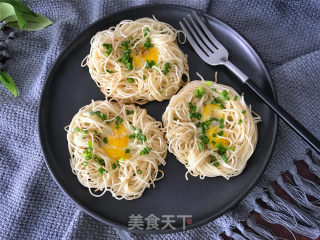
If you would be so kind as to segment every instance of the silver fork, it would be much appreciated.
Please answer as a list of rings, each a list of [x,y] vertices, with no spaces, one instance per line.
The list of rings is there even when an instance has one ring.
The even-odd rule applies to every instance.
[[[208,64],[213,66],[220,65],[224,65],[236,75],[239,79],[256,93],[269,107],[303,139],[314,149],[320,154],[320,141],[313,135],[301,124],[280,106],[271,98],[267,96],[261,88],[255,84],[255,82],[250,79],[237,67],[228,60],[229,53],[225,47],[216,39],[197,13],[194,11],[192,12],[193,18],[189,13],[187,19],[183,18],[184,24],[181,20],[179,23],[183,31],[191,45],[199,56]]]

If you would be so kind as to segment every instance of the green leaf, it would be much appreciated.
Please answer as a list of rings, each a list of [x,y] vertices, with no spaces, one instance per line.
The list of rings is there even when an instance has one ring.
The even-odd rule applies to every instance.
[[[18,93],[17,94],[17,89],[13,79],[9,76],[10,75],[4,72],[0,71],[0,80],[11,92],[14,96],[15,97],[17,97]]]
[[[15,12],[13,7],[9,4],[7,3],[0,2],[0,21],[2,21],[12,16],[15,16]]]
[[[34,15],[35,17],[35,13],[28,8],[21,0],[0,0],[0,2],[7,3],[9,4],[14,8],[15,12],[23,13],[24,14]]]
[[[22,15],[25,20],[26,20],[26,24],[24,26],[22,30],[33,31],[41,30],[42,29],[52,24],[52,22],[47,18],[41,15],[37,14],[36,13],[36,17],[28,15]],[[13,28],[19,28],[19,24],[16,22],[9,22],[7,25]]]
[[[0,0],[0,21],[6,21],[6,25],[13,28],[25,30],[30,31],[36,31],[45,28],[53,23],[47,18],[41,15],[37,14],[32,11],[19,0]]]

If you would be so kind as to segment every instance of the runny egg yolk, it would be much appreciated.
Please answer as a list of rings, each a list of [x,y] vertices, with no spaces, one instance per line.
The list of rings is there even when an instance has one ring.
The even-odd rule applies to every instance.
[[[218,127],[220,126],[210,126],[208,130],[206,131],[206,135],[209,139],[210,140],[210,144],[213,148],[217,148],[217,145],[220,144],[223,146],[228,146],[230,142],[226,139],[220,137],[226,137],[226,133],[223,131],[223,135],[219,136],[218,135],[217,133],[223,130]],[[210,117],[220,119],[225,117],[225,114],[220,110],[222,110],[219,105],[220,104],[206,104],[203,109],[201,121],[203,122],[210,119]]]
[[[103,148],[103,149],[106,153],[108,157],[114,160],[119,160],[120,158],[124,158],[127,159],[131,156],[127,153],[125,153],[125,149],[128,147],[129,141],[129,136],[127,131],[123,124],[119,124],[117,129],[117,125],[112,126],[112,132],[107,138],[108,142],[107,143]]]
[[[148,49],[142,48],[134,54],[132,52],[131,56],[133,59],[133,63],[135,68],[142,68],[145,64],[147,60],[150,61],[154,61],[154,63],[157,63],[158,61],[158,54],[159,56],[158,49],[156,48],[150,48]]]

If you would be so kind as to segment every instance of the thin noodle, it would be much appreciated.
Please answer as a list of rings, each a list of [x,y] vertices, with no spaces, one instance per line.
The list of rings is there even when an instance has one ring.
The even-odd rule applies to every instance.
[[[168,24],[149,18],[142,18],[134,21],[128,20],[124,20],[114,27],[108,29],[97,33],[91,40],[91,47],[89,55],[84,58],[81,64],[82,67],[88,66],[91,76],[106,97],[111,97],[116,100],[126,103],[132,102],[142,104],[153,100],[162,101],[168,99],[176,93],[180,87],[186,83],[181,79],[183,75],[187,75],[187,82],[189,79],[187,57],[180,49],[177,44],[177,36],[182,33]],[[150,69],[146,69],[146,63],[141,69],[135,68],[130,70],[123,64],[117,60],[122,57],[124,51],[121,47],[122,42],[131,38],[130,43],[135,43],[129,46],[132,52],[139,51],[149,36],[154,49],[155,47],[158,52],[158,60],[155,65]],[[108,57],[105,52],[107,50],[103,46],[104,43],[112,44],[112,51]],[[165,74],[161,72],[166,63],[170,63],[171,68],[169,72]],[[144,32],[147,28],[151,31],[145,36]],[[127,78],[132,78],[133,82],[129,83]]]
[[[257,122],[262,121],[257,114],[251,115],[251,108],[245,104],[244,97],[239,95],[234,89],[228,86],[211,82],[212,86],[208,86],[202,78],[202,80],[192,81],[185,86],[178,94],[172,97],[168,106],[162,117],[169,146],[168,150],[175,155],[178,160],[186,166],[187,170],[185,176],[188,181],[188,174],[194,176],[198,176],[202,179],[205,177],[213,177],[222,176],[227,179],[239,175],[245,167],[256,146],[258,135],[257,126]],[[203,150],[199,150],[199,147],[201,130],[195,126],[196,121],[190,119],[189,115],[190,111],[188,105],[191,101],[196,107],[198,112],[202,113],[204,106],[212,101],[215,97],[221,97],[220,93],[224,90],[228,91],[229,100],[225,102],[225,109],[214,110],[224,115],[224,131],[227,136],[216,136],[219,138],[228,140],[229,144],[228,149],[225,154],[228,160],[224,161],[218,151],[209,144]],[[205,93],[200,99],[195,96],[194,91],[200,87],[204,89]],[[219,166],[214,166],[210,161],[213,156]],[[233,146],[235,150],[231,151],[229,146]],[[241,112],[246,109],[245,115]],[[236,95],[237,101],[233,100]],[[238,124],[241,118],[242,123]],[[216,89],[214,92],[212,88]]]
[[[153,186],[155,181],[161,179],[165,174],[157,168],[161,164],[165,165],[165,158],[167,154],[167,145],[161,127],[161,123],[149,116],[145,110],[133,105],[120,105],[119,103],[107,101],[93,101],[90,105],[85,106],[74,116],[70,125],[66,127],[69,150],[71,158],[70,163],[73,172],[77,177],[80,183],[89,189],[90,194],[96,197],[100,197],[108,191],[117,199],[121,199],[132,200],[140,197],[146,188]],[[143,134],[147,137],[147,142],[141,142],[136,139],[129,139],[130,157],[124,161],[119,161],[120,166],[114,169],[111,167],[114,159],[109,158],[102,148],[103,144],[102,138],[112,132],[112,121],[115,120],[116,116],[120,116],[123,119],[122,123],[128,133],[132,132],[129,126],[133,126],[137,129],[141,129]],[[93,159],[87,160],[84,157],[84,152],[87,147],[90,140],[92,141],[93,155],[104,160],[102,165]],[[111,123],[108,124],[94,114],[89,113],[90,109],[94,112],[99,111],[105,114]],[[150,153],[146,155],[140,155],[140,152],[147,146],[151,147]],[[108,173],[100,174],[98,170],[102,166]],[[86,134],[80,131],[75,131],[75,129],[80,129],[84,128],[89,132]],[[134,111],[134,114],[128,115],[127,110]],[[99,133],[94,133],[95,129]],[[140,175],[138,169],[142,171]]]

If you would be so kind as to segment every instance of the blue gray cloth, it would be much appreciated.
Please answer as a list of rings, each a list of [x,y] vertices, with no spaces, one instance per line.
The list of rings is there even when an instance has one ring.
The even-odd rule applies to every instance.
[[[205,11],[236,29],[254,46],[266,64],[275,83],[280,104],[291,113],[320,139],[320,86],[319,82],[320,70],[320,3],[316,0],[303,1],[269,0],[254,1],[220,0],[211,1],[205,0],[146,1],[140,0],[132,1],[64,0],[51,1],[41,0],[24,1],[34,11],[50,18],[55,23],[46,29],[36,32],[17,32],[17,36],[9,45],[11,56],[6,71],[15,79],[19,92],[19,97],[15,100],[4,87],[0,84],[0,177],[1,181],[0,192],[0,239],[144,239],[217,239],[219,234],[224,231],[235,239],[243,239],[240,235],[232,231],[232,227],[236,226],[252,239],[256,235],[246,232],[239,224],[239,220],[245,220],[251,210],[255,209],[267,218],[269,212],[263,211],[255,205],[255,199],[263,196],[263,189],[270,181],[277,180],[281,173],[293,167],[293,159],[303,159],[307,145],[281,122],[277,141],[272,160],[257,185],[240,204],[237,208],[214,221],[199,228],[180,233],[161,235],[136,235],[117,230],[96,220],[79,209],[59,188],[51,177],[46,167],[38,139],[37,116],[41,91],[49,71],[59,54],[78,33],[99,18],[131,6],[162,2],[179,4],[196,8]],[[276,201],[267,201],[274,204],[273,209],[281,210]],[[310,237],[317,237],[318,232],[314,231]],[[309,218],[301,213],[297,218]],[[253,226],[257,231],[264,232],[257,226]],[[319,228],[319,224],[308,229]],[[311,166],[317,171],[317,165]],[[266,231],[263,236],[269,236]],[[317,188],[310,185],[310,189]]]

